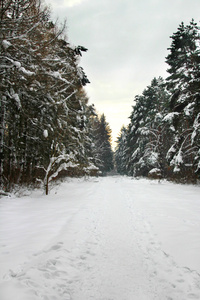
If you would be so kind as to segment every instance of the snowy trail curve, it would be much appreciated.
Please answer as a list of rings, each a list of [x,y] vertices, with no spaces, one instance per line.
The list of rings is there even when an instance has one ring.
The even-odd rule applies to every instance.
[[[0,300],[90,300],[177,300],[200,299],[200,263],[199,259],[200,241],[200,212],[199,187],[181,186],[166,183],[160,184],[144,180],[134,180],[124,177],[117,176],[97,179],[82,180],[63,183],[59,189],[54,189],[49,197],[28,196],[19,199],[13,198],[8,200],[4,198],[0,202],[1,221],[0,225],[1,271]],[[184,248],[181,246],[185,238]],[[190,247],[186,244],[190,240]],[[183,198],[186,193],[187,197]]]

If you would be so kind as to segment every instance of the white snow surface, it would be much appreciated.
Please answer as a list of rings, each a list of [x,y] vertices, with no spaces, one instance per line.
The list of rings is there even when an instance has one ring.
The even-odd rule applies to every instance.
[[[6,300],[114,300],[177,300],[200,299],[200,187],[191,185],[180,185],[163,181],[159,182],[142,179],[138,180],[128,177],[113,176],[102,178],[68,179],[52,188],[49,196],[45,196],[41,190],[31,191],[25,190],[0,199],[0,300]]]

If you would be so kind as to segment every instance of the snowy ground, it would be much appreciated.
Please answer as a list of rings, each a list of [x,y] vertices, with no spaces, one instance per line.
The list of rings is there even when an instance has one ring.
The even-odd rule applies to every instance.
[[[159,183],[155,181],[143,180],[137,180],[125,177],[115,176],[104,178],[94,178],[89,180],[79,179],[71,179],[54,188],[49,196],[42,195],[41,190],[30,192],[26,191],[26,195],[6,197],[0,198],[0,300],[7,300],[153,300],[177,300],[200,299],[200,187],[189,185],[177,185],[166,182]]]

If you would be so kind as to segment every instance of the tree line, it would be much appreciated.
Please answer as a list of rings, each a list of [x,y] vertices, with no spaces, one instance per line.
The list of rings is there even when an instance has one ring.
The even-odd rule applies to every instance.
[[[0,0],[0,130],[0,180],[1,190],[10,190],[13,184],[32,183],[43,182],[47,194],[50,181],[61,176],[75,176],[103,174],[113,169],[113,153],[111,147],[111,131],[104,115],[98,116],[94,105],[89,105],[88,100],[84,87],[89,81],[82,67],[79,66],[80,56],[88,50],[82,46],[73,47],[68,43],[65,33],[66,23],[61,28],[51,21],[49,8],[43,6],[39,0]]]
[[[175,180],[181,182],[196,182],[200,177],[200,29],[193,19],[188,26],[182,22],[175,33],[171,37],[171,45],[169,49],[169,53],[166,59],[168,76],[165,81],[162,77],[152,79],[150,86],[146,87],[142,94],[135,97],[133,109],[130,116],[130,121],[128,126],[121,129],[121,133],[117,139],[117,145],[115,155],[115,159],[117,170],[120,174],[125,174],[133,176],[148,176],[152,178],[166,178]]]
[[[65,176],[76,176],[104,174],[113,169],[113,153],[111,147],[111,130],[104,114],[99,117],[94,106],[89,104],[89,100],[84,89],[85,85],[90,83],[83,69],[79,64],[80,58],[87,50],[84,46],[73,46],[69,44],[65,33],[66,23],[61,27],[51,20],[49,8],[43,6],[39,0],[0,0],[0,154],[0,189],[4,191],[10,190],[14,184],[33,183],[42,182],[48,195],[49,181]],[[128,127],[123,127],[117,141],[117,145],[114,157],[117,170],[120,174],[125,174],[133,176],[147,176],[155,178],[168,178],[184,182],[196,182],[200,175],[200,31],[193,19],[188,26],[182,23],[171,37],[172,41],[166,61],[169,75],[165,80],[161,77],[153,79],[150,85],[146,87],[142,94],[135,97]]]

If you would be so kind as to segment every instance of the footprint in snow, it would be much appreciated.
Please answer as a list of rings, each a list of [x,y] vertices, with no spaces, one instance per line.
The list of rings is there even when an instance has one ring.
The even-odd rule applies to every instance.
[[[57,244],[53,246],[49,249],[49,251],[53,250],[57,250],[61,248],[61,245],[59,244]]]

